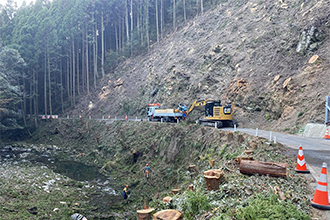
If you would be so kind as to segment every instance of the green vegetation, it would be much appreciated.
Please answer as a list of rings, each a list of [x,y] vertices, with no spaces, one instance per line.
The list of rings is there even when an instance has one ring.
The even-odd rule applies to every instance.
[[[10,219],[10,215],[24,217],[17,213],[25,213],[26,217],[32,215],[25,209],[37,206],[40,216],[57,215],[57,219],[66,218],[72,213],[77,211],[90,218],[97,219],[105,215],[109,216],[116,215],[120,219],[136,219],[135,210],[143,207],[144,201],[157,211],[169,208],[177,209],[183,212],[186,219],[196,219],[206,214],[212,214],[214,219],[238,219],[251,214],[259,202],[249,202],[255,198],[265,200],[258,194],[271,195],[277,186],[285,195],[285,200],[281,201],[273,199],[264,201],[260,208],[267,204],[277,208],[288,205],[288,215],[295,216],[313,215],[310,207],[308,198],[307,181],[304,176],[298,175],[294,172],[291,159],[283,155],[284,149],[279,145],[273,146],[265,144],[265,140],[237,132],[233,133],[233,140],[228,140],[227,132],[194,124],[165,124],[156,123],[116,121],[108,127],[104,124],[83,118],[82,120],[49,121],[44,123],[40,129],[29,142],[34,143],[43,143],[43,147],[38,150],[43,152],[55,145],[61,147],[61,151],[54,151],[53,154],[60,158],[71,158],[76,162],[80,162],[87,165],[99,167],[100,172],[113,180],[109,184],[120,196],[121,190],[126,184],[130,186],[131,194],[126,203],[122,203],[119,195],[111,200],[93,200],[93,195],[98,195],[94,186],[90,187],[90,183],[76,181],[63,176],[58,180],[52,174],[42,175],[37,171],[41,184],[55,178],[57,191],[52,189],[49,194],[38,187],[29,189],[20,179],[10,179],[11,185],[2,178],[2,190],[0,197],[7,199],[9,204],[3,205],[0,215]],[[290,164],[288,168],[288,178],[284,179],[264,176],[247,176],[239,173],[236,157],[244,155],[244,151],[249,148],[251,141],[259,144],[252,155],[255,160],[286,163]],[[224,180],[217,191],[207,191],[202,171],[212,169],[209,162],[210,158],[215,161],[216,168],[220,168],[225,174]],[[148,181],[144,178],[143,169],[147,162],[153,170]],[[172,196],[173,202],[165,205],[162,200],[165,196]],[[29,195],[28,200],[23,200],[23,192],[29,192],[33,190],[38,193]],[[182,190],[176,196],[171,195],[171,190],[176,186]],[[196,165],[196,172],[189,173],[188,168],[190,164]],[[186,190],[191,183],[194,187],[194,193]],[[85,123],[89,122],[89,133]],[[61,211],[51,212],[58,207]],[[291,207],[300,207],[296,211]],[[74,203],[79,203],[78,210]],[[241,142],[237,142],[239,134]],[[95,140],[99,135],[99,143]],[[63,208],[61,201],[66,203]],[[47,173],[41,168],[40,172]],[[55,128],[61,131],[56,133]],[[15,198],[21,198],[20,202]],[[14,213],[8,210],[16,210]],[[54,195],[52,199],[47,198]]]
[[[280,201],[278,196],[272,193],[268,195],[257,194],[253,199],[249,200],[247,204],[243,204],[243,206],[239,208],[235,216],[236,219],[246,220],[265,219],[276,219],[280,220],[282,219],[309,220],[312,218],[308,215],[298,210],[296,206],[294,206],[291,202],[287,201]]]

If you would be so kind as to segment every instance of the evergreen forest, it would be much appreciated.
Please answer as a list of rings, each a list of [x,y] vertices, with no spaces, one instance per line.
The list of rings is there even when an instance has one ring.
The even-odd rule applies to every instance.
[[[51,115],[60,114],[69,108],[74,108],[80,97],[88,96],[98,87],[98,83],[114,70],[119,63],[130,57],[147,53],[153,45],[184,24],[187,20],[202,14],[206,7],[216,4],[215,0],[206,2],[202,0],[74,0],[38,0],[28,5],[24,3],[19,8],[14,0],[7,0],[6,5],[0,5],[0,105],[0,130],[21,129],[28,124],[27,116],[31,119],[37,119],[38,115]]]

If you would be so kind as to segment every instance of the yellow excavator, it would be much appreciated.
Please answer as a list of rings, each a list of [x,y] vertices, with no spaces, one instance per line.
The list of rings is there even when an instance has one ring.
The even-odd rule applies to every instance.
[[[206,126],[210,126],[219,128],[224,127],[231,127],[238,126],[238,123],[234,120],[233,119],[233,111],[231,105],[232,104],[227,104],[224,106],[222,106],[221,101],[222,100],[216,101],[212,99],[206,99],[204,100],[198,100],[194,101],[187,111],[187,116],[189,116],[189,113],[196,107],[201,106],[205,106],[205,118],[199,120],[199,124]]]

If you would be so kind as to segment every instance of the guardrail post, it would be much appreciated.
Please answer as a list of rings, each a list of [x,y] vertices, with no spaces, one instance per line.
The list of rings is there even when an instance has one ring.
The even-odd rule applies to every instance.
[[[161,123],[163,123],[163,118],[161,118]]]
[[[258,128],[256,128],[256,136],[258,136]]]
[[[137,117],[136,116],[136,121],[138,121]]]
[[[270,137],[269,141],[272,141],[272,131],[270,131]]]
[[[215,128],[217,128],[217,122],[215,122]]]
[[[177,120],[177,124],[179,124],[180,120],[178,118]]]
[[[115,116],[115,120],[117,120],[117,116]]]
[[[236,124],[234,124],[234,132],[236,132]]]
[[[70,118],[68,114],[67,117],[68,120]]]
[[[91,119],[91,116],[89,116],[89,119]]]
[[[276,144],[276,136],[274,136],[274,144]]]
[[[102,120],[104,120],[104,116],[102,116]]]

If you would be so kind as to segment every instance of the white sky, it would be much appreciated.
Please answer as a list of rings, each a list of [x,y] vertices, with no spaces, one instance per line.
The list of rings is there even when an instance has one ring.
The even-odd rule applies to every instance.
[[[17,6],[20,7],[22,4],[24,0],[14,0],[14,2],[17,2]],[[7,0],[0,0],[0,4],[3,5],[5,5],[7,2]],[[30,2],[34,2],[34,0],[25,0],[28,6],[30,3]]]

